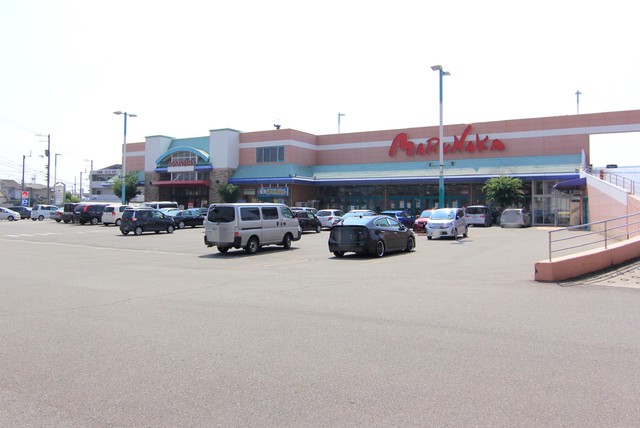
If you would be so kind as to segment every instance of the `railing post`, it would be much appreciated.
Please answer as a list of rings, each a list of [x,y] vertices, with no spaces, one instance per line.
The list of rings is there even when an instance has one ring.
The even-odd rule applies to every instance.
[[[548,245],[549,253],[548,253],[550,263],[552,260],[552,241],[551,237],[552,235],[552,231],[549,231],[548,234]]]
[[[604,244],[604,248],[607,249],[608,237],[608,225],[607,227],[608,220],[605,220],[604,223],[604,237],[605,235]]]

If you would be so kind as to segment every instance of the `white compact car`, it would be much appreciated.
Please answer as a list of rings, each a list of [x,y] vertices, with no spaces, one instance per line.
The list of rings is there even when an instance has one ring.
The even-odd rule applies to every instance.
[[[18,213],[7,208],[1,207],[0,208],[0,220],[16,221],[21,219],[20,213]]]
[[[345,214],[343,211],[335,209],[325,209],[317,212],[316,216],[320,221],[323,228],[329,228],[333,227],[334,223],[339,220]]]
[[[427,239],[446,237],[450,237],[455,239],[460,233],[465,239],[468,235],[468,226],[466,222],[464,209],[459,208],[445,208],[434,210],[430,220],[426,226]]]

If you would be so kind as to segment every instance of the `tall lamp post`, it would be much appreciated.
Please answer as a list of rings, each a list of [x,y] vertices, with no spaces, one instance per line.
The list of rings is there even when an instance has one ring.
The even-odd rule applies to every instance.
[[[431,67],[431,69],[439,72],[439,208],[444,208],[444,151],[443,118],[443,76],[450,76],[449,72],[443,70],[442,65],[435,65]]]
[[[340,131],[341,117],[346,116],[346,114],[340,113],[338,113],[338,133],[342,132]]]
[[[58,200],[57,195],[57,190],[56,192],[57,186],[57,158],[62,154],[58,153],[55,153],[54,158],[54,185],[53,183],[54,189],[54,205],[57,205]]]
[[[127,125],[127,117],[137,117],[137,114],[132,114],[125,112],[117,111],[113,114],[120,115],[124,115],[124,133],[122,153],[122,186],[121,190],[122,194],[121,197],[122,205],[126,205],[125,196],[125,191],[126,161],[126,147]]]

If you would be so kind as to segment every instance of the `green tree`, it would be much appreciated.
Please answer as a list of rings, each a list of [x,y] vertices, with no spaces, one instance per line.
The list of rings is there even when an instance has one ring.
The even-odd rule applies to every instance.
[[[64,203],[78,203],[80,202],[80,198],[78,196],[74,195],[69,191],[68,190],[65,194]]]
[[[125,175],[125,204],[129,203],[130,200],[141,193],[137,188],[137,174],[135,171],[131,171]],[[114,177],[112,184],[112,190],[116,196],[122,199],[122,179],[119,177]]]
[[[218,192],[222,198],[223,202],[229,203],[236,202],[238,198],[239,186],[227,183],[222,183],[218,185]]]
[[[499,176],[487,180],[482,189],[486,196],[488,202],[496,205],[501,208],[507,208],[523,200],[524,198],[523,184],[521,179],[507,176]]]

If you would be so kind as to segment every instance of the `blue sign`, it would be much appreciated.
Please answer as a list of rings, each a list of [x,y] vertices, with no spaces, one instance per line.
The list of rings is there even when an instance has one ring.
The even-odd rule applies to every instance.
[[[21,206],[27,207],[29,202],[29,200],[27,199],[22,199],[21,202]]]

